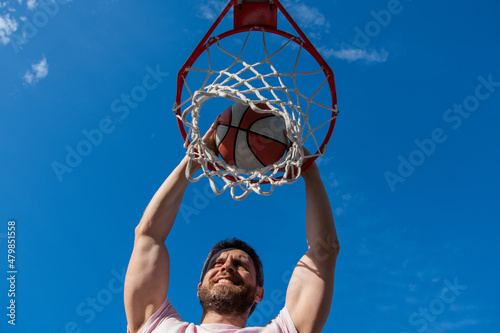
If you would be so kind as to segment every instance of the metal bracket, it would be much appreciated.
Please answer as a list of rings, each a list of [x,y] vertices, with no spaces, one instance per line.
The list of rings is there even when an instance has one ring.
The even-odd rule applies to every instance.
[[[234,13],[234,27],[237,28],[244,26],[270,26],[277,29],[277,9],[273,0],[237,0],[238,8],[235,4]]]

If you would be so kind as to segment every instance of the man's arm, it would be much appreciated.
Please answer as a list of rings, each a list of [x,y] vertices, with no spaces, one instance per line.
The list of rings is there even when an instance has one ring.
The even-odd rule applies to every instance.
[[[154,313],[162,304],[166,297],[169,284],[169,255],[165,243],[167,237],[172,227],[181,204],[184,193],[189,183],[185,175],[188,159],[186,156],[173,171],[157,191],[148,205],[135,231],[134,246],[125,279],[124,296],[125,309],[128,323],[128,327],[131,333],[137,332],[140,328]],[[203,139],[209,148],[215,150],[214,132],[217,124],[216,120]],[[201,167],[193,162],[192,173]]]
[[[184,158],[174,171],[168,177],[156,193],[147,207],[140,222],[135,230],[134,246],[125,279],[124,298],[128,326],[131,333],[135,333],[161,305],[166,297],[169,281],[169,255],[165,245],[165,241],[173,225],[185,191],[189,182],[185,176],[186,158]]]
[[[328,319],[333,295],[335,264],[340,247],[335,228],[331,206],[316,163],[314,163],[302,173],[305,182],[306,202],[306,229],[308,250],[298,263],[292,275],[286,294],[286,306],[299,333],[320,332]]]

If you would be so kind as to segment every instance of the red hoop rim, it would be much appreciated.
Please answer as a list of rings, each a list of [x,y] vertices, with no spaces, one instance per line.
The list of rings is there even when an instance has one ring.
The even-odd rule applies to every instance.
[[[213,32],[227,14],[231,8],[238,5],[237,0],[231,0],[208,31],[179,71],[177,77],[177,90],[175,104],[174,108],[181,105],[182,101],[182,93],[185,81],[189,72],[188,70],[205,51],[209,47],[219,41],[236,34],[254,31],[262,31],[281,36],[293,41],[304,48],[316,61],[322,69],[330,88],[330,92],[332,99],[332,109],[337,111],[337,101],[335,81],[333,72],[328,64],[293,19],[288,13],[278,0],[273,0],[274,5],[278,8],[296,31],[299,36],[280,30],[272,26],[262,25],[250,25],[238,27],[224,32],[217,36],[211,36]],[[322,143],[319,148],[301,167],[302,171],[308,168],[325,150],[325,148],[331,138],[336,121],[336,111],[332,111],[332,116],[327,133]],[[183,139],[186,144],[190,144],[183,121],[180,119],[182,114],[180,106],[175,112],[179,129]],[[234,180],[233,176],[229,176],[229,179]],[[281,179],[282,177],[276,178]]]

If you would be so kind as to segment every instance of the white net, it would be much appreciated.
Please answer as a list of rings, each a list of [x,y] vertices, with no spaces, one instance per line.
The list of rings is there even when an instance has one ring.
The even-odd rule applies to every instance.
[[[295,182],[300,176],[302,164],[305,158],[324,154],[324,150],[320,149],[330,123],[336,116],[339,110],[331,107],[332,99],[328,82],[328,77],[317,63],[303,47],[303,43],[298,37],[284,38],[269,34],[262,28],[258,28],[261,38],[256,38],[256,30],[250,30],[243,41],[237,38],[225,44],[217,37],[213,37],[206,45],[206,58],[200,58],[184,74],[184,98],[182,104],[174,106],[174,111],[187,128],[187,138],[185,144],[189,161],[185,176],[191,181],[197,181],[206,176],[214,193],[220,194],[229,188],[233,199],[240,200],[252,192],[262,195],[270,195],[275,187]],[[282,117],[285,121],[289,146],[284,156],[275,163],[255,170],[245,170],[229,164],[217,156],[202,140],[200,110],[207,110],[202,114],[221,110],[213,100],[249,105],[256,112],[269,112]],[[201,173],[191,176],[193,163],[201,164]],[[303,148],[309,142],[307,149],[317,153],[305,156]],[[188,80],[188,74],[190,79],[196,73],[199,79]],[[211,123],[217,116],[212,116],[207,123]],[[267,105],[266,109],[258,108],[263,104]]]

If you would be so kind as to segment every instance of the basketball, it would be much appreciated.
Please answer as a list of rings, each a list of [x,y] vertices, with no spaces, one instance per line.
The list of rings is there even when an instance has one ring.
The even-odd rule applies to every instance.
[[[250,106],[238,103],[236,103],[225,110],[219,118],[219,123],[216,130],[215,139],[221,158],[228,164],[237,166],[238,168],[248,170],[256,170],[274,163],[278,161],[285,153],[288,145],[288,140],[284,132],[286,128],[284,119],[271,113],[259,113],[253,110]],[[263,104],[258,104],[259,109],[267,109],[267,106]]]

